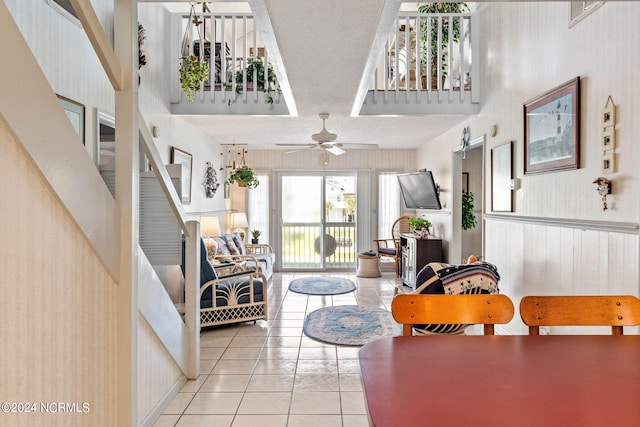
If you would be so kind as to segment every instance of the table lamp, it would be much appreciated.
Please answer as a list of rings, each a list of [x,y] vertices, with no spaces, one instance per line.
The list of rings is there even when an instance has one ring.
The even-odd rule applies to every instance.
[[[231,230],[238,233],[244,241],[245,237],[245,230],[249,227],[247,218],[246,213],[242,212],[236,212],[231,214]]]
[[[207,250],[208,258],[211,261],[216,254],[218,249],[218,244],[213,237],[221,236],[221,233],[219,219],[217,216],[204,216],[200,218],[200,234],[203,239],[205,246]]]

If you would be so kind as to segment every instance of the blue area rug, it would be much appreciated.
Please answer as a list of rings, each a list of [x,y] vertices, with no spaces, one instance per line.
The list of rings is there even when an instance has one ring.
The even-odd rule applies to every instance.
[[[354,291],[356,287],[355,283],[348,279],[333,277],[317,277],[305,277],[292,280],[289,285],[289,290],[298,293],[313,295],[334,295],[348,293]]]
[[[388,336],[397,336],[402,334],[401,326],[396,322],[389,311],[375,307],[345,305],[321,308],[312,312],[306,317],[303,330],[308,337],[320,341],[333,344],[349,346],[360,346],[372,341]]]

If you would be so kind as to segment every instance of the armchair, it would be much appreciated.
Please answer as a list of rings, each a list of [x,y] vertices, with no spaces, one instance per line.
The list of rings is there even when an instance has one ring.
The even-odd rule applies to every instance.
[[[200,321],[202,327],[219,325],[261,319],[267,319],[267,280],[263,274],[253,269],[242,270],[223,275],[219,275],[208,260],[206,248],[201,238],[200,245],[201,256],[200,271]],[[185,270],[185,263],[184,250],[185,244],[183,236],[182,266],[183,275]]]
[[[401,255],[400,246],[400,234],[409,232],[410,230],[408,220],[411,216],[402,216],[395,220],[392,226],[391,233],[392,239],[380,239],[374,240],[376,245],[377,255],[379,258],[384,257],[388,257],[394,259],[396,276],[400,276],[400,259]]]

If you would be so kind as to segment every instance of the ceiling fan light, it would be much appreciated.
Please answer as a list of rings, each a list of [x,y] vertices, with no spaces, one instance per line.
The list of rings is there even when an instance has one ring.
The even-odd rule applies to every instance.
[[[335,146],[333,146],[326,148],[325,149],[329,152],[337,156],[346,153],[346,151],[334,145]]]

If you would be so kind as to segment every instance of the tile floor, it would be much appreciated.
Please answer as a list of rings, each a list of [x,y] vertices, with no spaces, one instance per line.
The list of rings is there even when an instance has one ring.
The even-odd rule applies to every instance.
[[[359,347],[329,345],[307,338],[302,331],[305,315],[318,308],[335,305],[358,304],[389,309],[394,287],[397,282],[394,272],[384,272],[382,278],[358,278],[354,273],[338,272],[329,275],[349,278],[358,285],[356,292],[333,296],[310,296],[287,291],[289,282],[295,278],[315,274],[314,273],[275,273],[269,285],[269,320],[204,329],[201,336],[201,374],[197,380],[187,382],[156,422],[155,427],[175,426],[240,427],[364,427],[368,424],[357,359]]]

